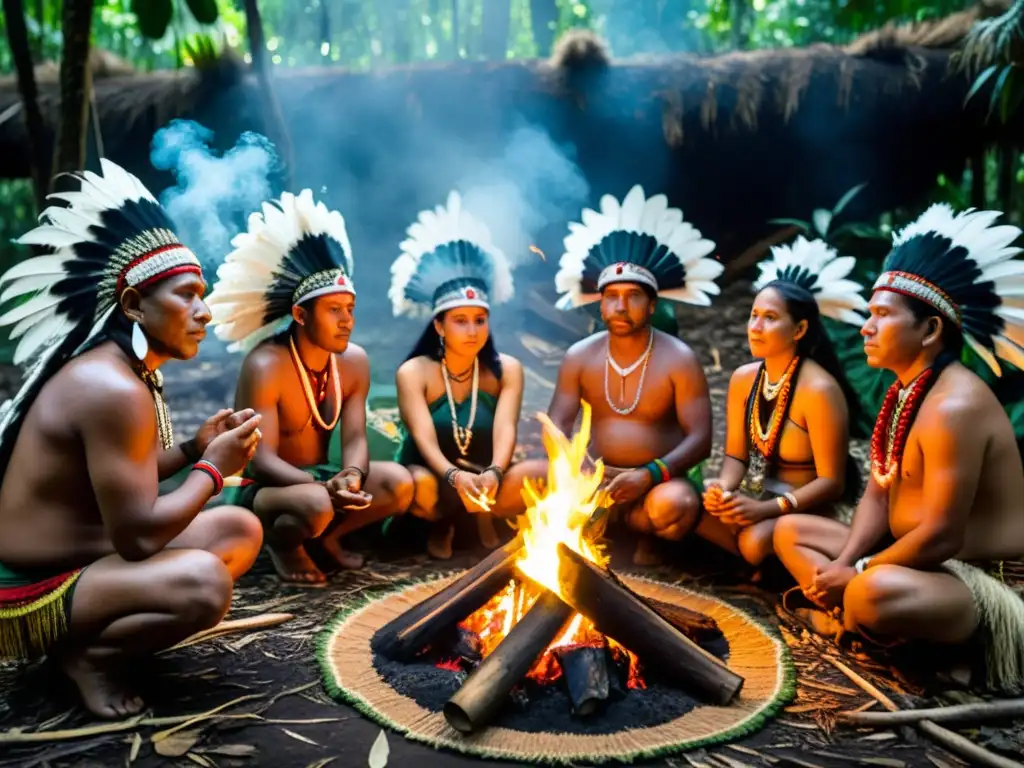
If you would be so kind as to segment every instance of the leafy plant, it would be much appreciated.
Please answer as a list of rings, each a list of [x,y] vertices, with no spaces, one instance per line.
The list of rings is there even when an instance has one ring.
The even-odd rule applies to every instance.
[[[804,235],[810,238],[819,238],[831,244],[838,238],[848,235],[870,239],[885,239],[887,235],[879,227],[875,227],[858,222],[850,222],[833,229],[832,225],[841,212],[866,185],[866,182],[855,186],[846,192],[831,210],[821,208],[813,210],[810,222],[798,219],[785,218],[771,219],[769,223],[798,227]]]
[[[131,10],[136,16],[139,29],[143,36],[152,40],[161,40],[166,33],[174,14],[174,0],[131,0]],[[199,24],[208,25],[215,23],[218,19],[219,13],[216,0],[184,0],[194,18]]]

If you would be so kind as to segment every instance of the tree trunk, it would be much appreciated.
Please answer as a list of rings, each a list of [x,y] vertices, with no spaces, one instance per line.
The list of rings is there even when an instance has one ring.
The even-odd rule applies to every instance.
[[[270,80],[270,68],[259,9],[256,0],[244,0],[247,32],[252,60],[252,66],[258,79],[268,131],[268,138],[274,143],[281,162],[280,181],[282,188],[289,189],[291,185],[291,177],[294,170],[294,158],[290,139],[280,106]]]
[[[38,33],[34,41],[34,54],[36,63],[40,63],[45,60],[45,29],[46,23],[44,5],[43,0],[35,0],[35,17],[38,29]],[[10,14],[5,11],[5,15],[10,19]]]
[[[559,14],[557,0],[530,0],[531,26],[534,40],[537,47],[538,56],[543,57],[550,55]]]
[[[92,86],[91,69],[89,65],[91,27],[94,0],[64,0],[62,17],[63,47],[59,78],[60,84],[60,106],[56,135],[56,150],[53,170],[54,176],[63,173],[83,170],[85,164],[90,100],[89,93]]]
[[[490,0],[483,5],[482,44],[484,56],[487,60],[502,61],[507,57],[511,10],[511,0]]]
[[[3,8],[6,18],[7,35],[16,70],[23,115],[29,138],[36,208],[38,214],[45,206],[45,198],[49,184],[51,161],[47,148],[45,124],[39,107],[35,75],[22,0],[3,0]]]

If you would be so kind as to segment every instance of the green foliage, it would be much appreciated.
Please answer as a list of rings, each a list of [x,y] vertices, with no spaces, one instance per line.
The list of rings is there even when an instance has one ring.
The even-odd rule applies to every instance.
[[[811,221],[789,218],[770,219],[769,223],[785,226],[796,226],[804,236],[810,239],[820,239],[840,250],[846,239],[851,238],[886,240],[891,232],[883,221],[876,225],[871,225],[861,222],[849,222],[833,229],[833,222],[858,193],[865,187],[867,183],[862,183],[848,190],[831,210],[821,208],[813,210]]]
[[[173,5],[172,0],[131,0],[131,10],[136,16],[139,30],[146,37],[152,40],[160,40],[165,35],[173,15]]]
[[[188,7],[197,22],[204,25],[212,25],[218,20],[219,12],[216,0],[185,0]]]

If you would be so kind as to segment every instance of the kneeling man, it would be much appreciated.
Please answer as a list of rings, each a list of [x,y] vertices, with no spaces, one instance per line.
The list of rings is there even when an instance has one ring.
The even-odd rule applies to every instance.
[[[258,416],[251,411],[217,413],[189,442],[176,446],[162,391],[162,363],[195,357],[211,316],[201,297],[206,287],[197,258],[179,242],[168,216],[138,180],[107,160],[101,160],[103,175],[82,174],[80,191],[54,195],[71,205],[46,209],[40,226],[20,239],[25,244],[48,246],[56,252],[25,260],[4,274],[5,297],[36,295],[0,317],[0,325],[16,324],[14,336],[21,335],[14,362],[37,358],[15,398],[4,405],[0,442],[0,658],[31,659],[45,655],[57,663],[76,684],[88,709],[102,717],[124,717],[144,709],[132,677],[138,658],[172,646],[197,631],[216,625],[228,610],[235,580],[250,568],[259,551],[263,534],[253,513],[232,506],[199,513],[223,485],[223,477],[241,471],[259,443]],[[194,466],[178,489],[160,497],[158,484],[190,463]]]
[[[326,578],[305,551],[305,542],[318,538],[342,568],[361,568],[364,558],[341,549],[343,535],[408,509],[414,493],[410,471],[393,462],[370,462],[366,432],[366,400],[370,384],[370,364],[365,350],[351,342],[356,295],[352,280],[351,248],[342,216],[313,201],[310,189],[297,196],[288,193],[250,218],[248,231],[234,239],[235,249],[221,267],[209,301],[218,338],[233,342],[229,349],[247,349],[236,391],[236,408],[252,408],[261,415],[263,437],[243,484],[229,500],[254,510],[264,525],[268,550],[281,580],[297,586],[325,587]],[[342,464],[329,464],[329,441],[339,424]]]
[[[722,272],[721,264],[705,257],[714,247],[658,194],[646,200],[641,186],[634,186],[621,205],[608,194],[601,201],[601,212],[584,211],[585,225],[571,224],[555,285],[564,294],[558,305],[562,310],[599,301],[601,317],[607,329],[572,345],[562,362],[548,416],[566,434],[571,434],[583,399],[592,406],[592,454],[606,463],[607,490],[629,526],[642,534],[633,561],[639,565],[656,562],[651,534],[667,540],[680,540],[699,521],[702,489],[699,465],[709,456],[712,442],[712,411],[706,378],[696,354],[680,339],[654,329],[651,322],[658,298],[710,305],[709,293],[719,293],[713,280]]]
[[[1009,418],[988,385],[959,362],[964,340],[999,374],[997,356],[1024,368],[1024,322],[1010,300],[1024,274],[1024,263],[1010,260],[1021,250],[1011,245],[1021,232],[1014,226],[990,226],[999,213],[969,211],[955,216],[947,205],[935,205],[897,236],[869,303],[870,315],[862,330],[868,365],[893,371],[898,378],[886,395],[871,441],[871,476],[850,528],[819,516],[789,515],[779,520],[774,539],[776,552],[811,601],[841,616],[845,629],[889,645],[916,639],[954,645],[976,640],[984,647],[988,686],[998,690],[1015,690],[1024,684],[1024,600],[1002,581],[1002,563],[1024,555],[1024,471]]]

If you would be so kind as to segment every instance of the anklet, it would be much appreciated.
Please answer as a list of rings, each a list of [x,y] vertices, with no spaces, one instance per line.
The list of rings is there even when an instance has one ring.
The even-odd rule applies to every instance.
[[[223,476],[213,464],[206,460],[200,460],[193,465],[193,470],[197,470],[205,474],[213,480],[214,486],[214,497],[222,491],[224,484]]]

